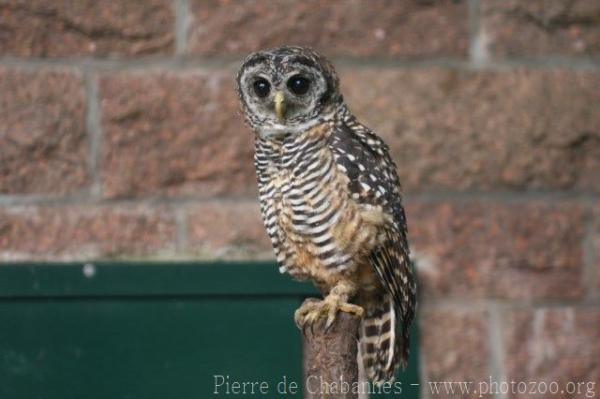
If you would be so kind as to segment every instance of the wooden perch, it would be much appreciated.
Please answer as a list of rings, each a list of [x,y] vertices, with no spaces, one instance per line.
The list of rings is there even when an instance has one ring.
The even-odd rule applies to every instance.
[[[312,328],[308,327],[305,332],[304,339],[304,372],[305,382],[304,386],[305,398],[358,398],[357,393],[352,393],[352,389],[358,381],[357,345],[360,317],[346,312],[339,312],[334,322],[326,332],[325,327],[326,320],[322,318],[315,322]]]

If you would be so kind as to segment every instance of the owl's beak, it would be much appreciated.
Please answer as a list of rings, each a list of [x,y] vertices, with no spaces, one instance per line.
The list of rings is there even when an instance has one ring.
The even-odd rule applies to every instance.
[[[280,91],[277,91],[274,96],[274,103],[276,115],[280,122],[283,122],[285,119],[286,106],[284,93]]]

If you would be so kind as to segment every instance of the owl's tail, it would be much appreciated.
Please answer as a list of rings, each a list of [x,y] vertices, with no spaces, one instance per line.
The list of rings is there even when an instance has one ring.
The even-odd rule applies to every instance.
[[[392,381],[398,368],[406,369],[409,352],[409,329],[402,326],[400,333],[396,332],[397,314],[393,299],[388,293],[373,301],[369,301],[365,308],[365,314],[362,321],[359,338],[359,349],[365,371],[368,379],[377,384]]]

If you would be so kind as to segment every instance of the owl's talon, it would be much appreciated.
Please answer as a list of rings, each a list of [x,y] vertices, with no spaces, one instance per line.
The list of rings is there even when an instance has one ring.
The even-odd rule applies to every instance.
[[[332,325],[335,320],[337,314],[338,308],[334,307],[333,306],[329,308],[329,311],[327,316],[327,320],[325,326],[325,331],[328,331],[329,329]],[[341,308],[341,307],[339,308],[340,310]]]
[[[297,325],[302,331],[305,336],[306,334],[306,328],[310,327],[312,334],[314,324],[322,317],[326,317],[325,330],[328,331],[333,324],[339,311],[355,314],[361,318],[364,312],[363,307],[345,302],[339,296],[333,295],[328,295],[323,301],[312,301],[304,303],[295,313],[295,320]]]
[[[331,313],[330,313],[327,319],[325,327],[325,331],[328,331],[332,325],[335,320],[335,315],[332,316]]]

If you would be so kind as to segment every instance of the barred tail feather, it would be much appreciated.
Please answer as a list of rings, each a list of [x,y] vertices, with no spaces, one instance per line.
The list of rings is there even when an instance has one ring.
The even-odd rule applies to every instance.
[[[375,301],[369,302],[365,309],[365,315],[361,325],[359,341],[359,347],[364,369],[368,378],[375,383],[383,383],[387,381],[392,381],[399,365],[405,369],[408,357],[408,332],[403,329],[401,334],[396,333],[397,313],[392,296],[386,293]]]
[[[410,352],[410,334],[408,326],[402,325],[401,337],[396,341],[397,347],[397,352],[400,358],[399,357],[398,363],[401,369],[401,370],[405,370],[408,364],[408,360]]]

